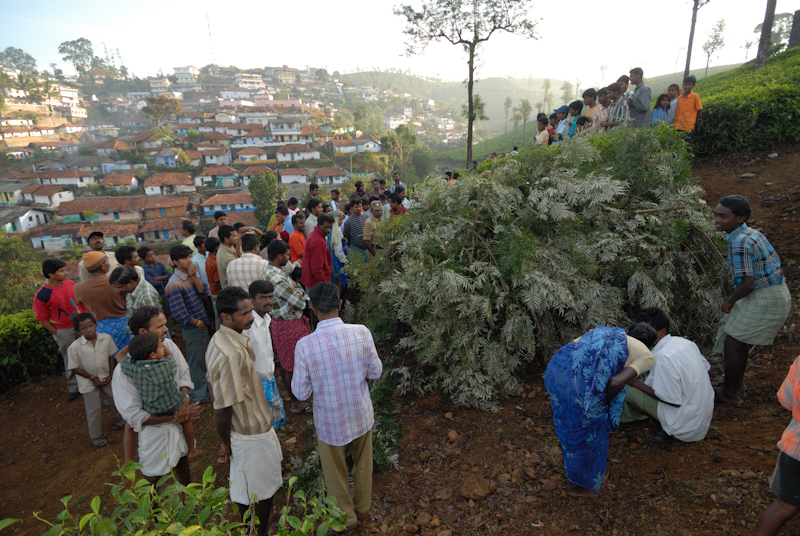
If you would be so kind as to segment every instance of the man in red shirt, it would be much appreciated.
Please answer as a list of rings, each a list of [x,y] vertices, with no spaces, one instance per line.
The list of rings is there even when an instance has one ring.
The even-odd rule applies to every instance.
[[[301,283],[308,289],[310,289],[319,282],[331,282],[332,274],[332,267],[331,254],[327,244],[327,236],[330,232],[334,223],[333,216],[325,213],[318,216],[318,224],[308,237],[305,246],[303,257],[304,261],[303,263]]]
[[[79,395],[77,381],[74,374],[68,365],[68,348],[77,338],[77,334],[73,326],[72,318],[82,311],[75,297],[74,291],[75,281],[67,279],[67,272],[66,263],[58,259],[51,258],[42,261],[42,273],[48,282],[38,290],[33,301],[33,310],[36,318],[45,329],[52,334],[58,346],[65,364],[68,393],[68,401],[74,401]]]
[[[220,325],[216,302],[218,294],[221,289],[221,284],[216,255],[221,243],[219,239],[214,237],[208,237],[205,241],[204,246],[208,256],[206,260],[205,267],[215,320],[215,325],[217,329]]]

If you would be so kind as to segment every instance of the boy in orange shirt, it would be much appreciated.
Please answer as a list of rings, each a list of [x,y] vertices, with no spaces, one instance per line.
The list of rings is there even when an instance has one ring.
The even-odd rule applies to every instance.
[[[680,131],[693,131],[699,118],[702,107],[700,96],[692,91],[696,83],[696,78],[691,75],[684,78],[683,86],[683,94],[678,96],[673,123],[675,128]]]
[[[296,263],[299,259],[301,267],[306,238],[305,235],[305,218],[300,212],[291,217],[294,229],[290,236],[288,243],[290,247],[290,259],[291,263]]]

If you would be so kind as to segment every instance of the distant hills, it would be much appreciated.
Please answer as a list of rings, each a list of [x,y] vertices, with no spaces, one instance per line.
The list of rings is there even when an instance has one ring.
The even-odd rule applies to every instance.
[[[367,72],[344,74],[340,79],[356,84],[367,84],[376,85],[382,89],[390,89],[406,92],[417,98],[433,99],[442,106],[452,108],[458,113],[462,104],[466,102],[466,88],[463,82],[442,82],[432,81],[404,73],[368,71]],[[504,134],[506,125],[503,105],[506,97],[510,96],[515,106],[519,105],[520,98],[529,98],[534,109],[528,124],[532,121],[535,132],[536,103],[543,100],[544,92],[542,88],[545,78],[525,78],[527,79],[495,78],[479,79],[475,85],[475,93],[481,95],[487,105],[486,110],[489,120],[485,123],[494,135]],[[645,80],[651,87],[653,95],[664,92],[671,83],[682,84],[683,71],[649,78]],[[550,78],[551,85],[552,109],[562,105],[562,79]],[[709,67],[708,76],[736,68],[742,64]],[[700,80],[704,77],[705,68],[690,71]],[[583,83],[578,97],[590,85]],[[568,101],[575,100],[575,89]],[[612,81],[613,76],[607,75],[607,84]],[[509,120],[507,129],[512,130],[513,126]],[[545,110],[548,115],[552,110]]]

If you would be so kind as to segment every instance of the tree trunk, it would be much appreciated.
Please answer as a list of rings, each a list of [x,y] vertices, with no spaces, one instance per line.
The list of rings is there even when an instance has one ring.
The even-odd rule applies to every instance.
[[[710,53],[707,57],[707,65],[706,65],[704,77],[707,77],[708,75],[708,70],[710,62]]]
[[[790,36],[788,45],[787,50],[800,45],[800,10],[798,10],[794,13],[792,29]]]
[[[759,68],[765,65],[768,53],[772,45],[771,34],[773,25],[777,0],[767,0],[767,6],[761,34],[757,56],[755,63],[755,68]]]
[[[507,133],[507,128],[508,118],[506,114],[505,123],[505,128],[504,133]]]
[[[523,121],[523,136],[522,141],[524,145],[525,139],[525,135],[526,121]]]
[[[690,75],[690,68],[692,49],[698,10],[699,10],[699,0],[694,0],[693,5],[691,26],[690,29],[689,41],[687,51],[686,63],[684,73],[684,78]]]
[[[473,87],[474,85],[474,68],[475,44],[470,44],[469,49],[469,58],[468,63],[469,71],[469,75],[467,87],[468,91],[468,117],[467,146],[467,159],[466,166],[469,170],[472,159],[473,125],[474,119]]]

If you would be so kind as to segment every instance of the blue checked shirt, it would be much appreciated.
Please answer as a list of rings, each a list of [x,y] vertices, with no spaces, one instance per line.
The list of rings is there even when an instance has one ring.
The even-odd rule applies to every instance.
[[[752,276],[755,284],[755,289],[784,284],[785,279],[781,269],[779,257],[772,246],[763,234],[749,227],[744,223],[725,237],[728,250],[727,262],[732,271],[733,281],[736,285],[741,284],[743,277]]]
[[[178,322],[182,329],[198,329],[190,323],[195,319],[200,320],[207,325],[209,321],[206,315],[205,309],[201,300],[201,296],[208,294],[208,285],[203,283],[203,291],[198,291],[186,273],[176,269],[174,273],[170,278],[166,287],[166,295],[168,298],[172,315]]]
[[[122,370],[134,383],[141,397],[143,410],[154,415],[160,415],[174,413],[181,406],[184,397],[174,380],[178,365],[172,356],[166,356],[162,359],[135,361],[126,358],[122,364]]]

